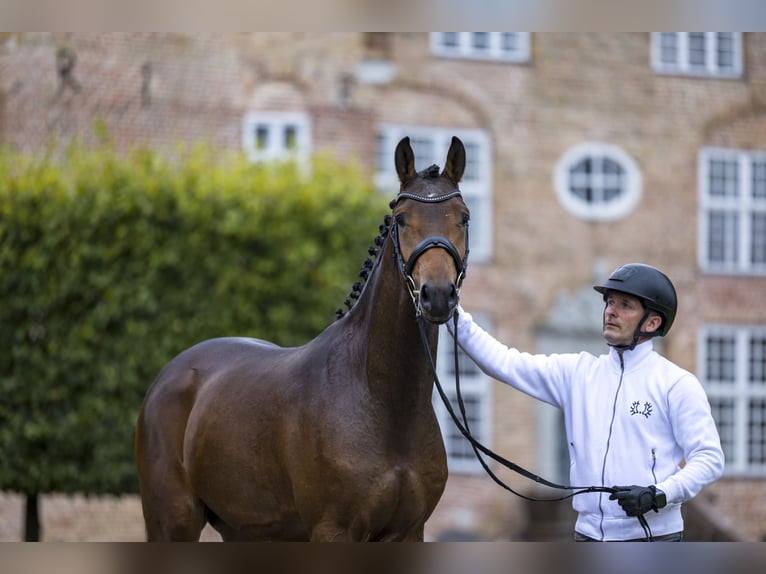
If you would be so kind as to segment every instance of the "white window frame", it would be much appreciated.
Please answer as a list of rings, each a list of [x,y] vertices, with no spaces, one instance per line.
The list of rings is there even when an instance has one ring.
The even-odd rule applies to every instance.
[[[530,32],[431,32],[430,37],[431,50],[434,55],[447,58],[458,58],[518,63],[525,63],[531,61]],[[486,45],[482,48],[475,45],[474,40],[479,33],[486,39]],[[506,46],[509,40],[516,45],[511,49]]]
[[[300,112],[251,111],[246,114],[242,123],[242,146],[250,161],[257,162],[284,160],[293,160],[304,164],[308,162],[311,151],[311,123],[307,114]],[[255,129],[259,127],[268,131],[268,145],[259,149]],[[285,145],[284,136],[287,129],[295,129],[295,145],[291,148]]]
[[[558,161],[554,171],[554,189],[561,204],[569,213],[587,221],[607,221],[619,219],[629,214],[640,201],[642,193],[642,176],[637,164],[630,156],[617,146],[602,142],[584,142],[574,146],[565,152]],[[622,176],[597,171],[591,174],[580,174],[573,171],[583,161],[588,159],[601,168],[606,159],[618,164],[622,171]],[[573,185],[584,185],[589,188],[592,198],[586,199],[578,196],[573,190]],[[619,180],[621,191],[616,197],[609,198],[604,195],[604,190],[611,186],[615,185]]]
[[[460,376],[460,388],[469,421],[471,435],[489,449],[491,449],[492,410],[491,381],[462,350],[458,349]],[[438,418],[447,453],[449,472],[473,474],[482,473],[483,469],[476,456],[469,442],[461,433],[455,424],[436,388],[433,395],[434,408]],[[439,344],[437,356],[437,374],[454,412],[463,424],[457,398],[454,368],[454,340],[447,330],[446,326],[441,326],[439,336]],[[478,323],[487,324],[480,314],[474,314],[474,318]],[[468,405],[469,400],[477,406],[472,411]],[[485,455],[485,462],[491,463]]]
[[[754,338],[766,338],[766,325],[705,325],[699,329],[697,371],[706,390],[718,427],[726,460],[725,471],[727,476],[766,477],[766,462],[759,464],[750,464],[748,460],[748,452],[750,448],[766,449],[766,437],[753,437],[748,434],[751,422],[749,407],[754,402],[766,401],[766,383],[757,385],[749,382],[750,341]],[[708,359],[715,360],[715,357],[709,357],[708,340],[713,337],[726,339],[733,344],[730,352],[724,358],[731,374],[723,378],[713,379],[708,368]],[[723,417],[723,403],[730,403],[730,408],[728,416]]]
[[[392,124],[381,124],[378,128],[378,165],[375,180],[378,187],[382,191],[393,195],[400,189],[395,167],[394,156],[396,145],[404,137],[409,135],[415,156],[415,168],[420,171],[435,163],[443,169],[449,147],[453,135],[461,139],[466,147],[466,168],[463,178],[459,184],[465,202],[471,212],[471,220],[469,226],[470,248],[469,263],[487,262],[492,254],[492,156],[491,141],[486,131],[475,129],[460,129]]]
[[[699,265],[703,271],[710,273],[766,275],[766,262],[752,262],[754,237],[758,230],[753,228],[754,217],[762,220],[757,223],[763,226],[766,218],[766,196],[754,198],[753,173],[755,163],[762,170],[766,162],[766,151],[730,149],[726,148],[704,147],[698,152],[698,188],[699,192],[698,243]],[[715,194],[711,187],[711,170],[714,163],[726,162],[734,166],[735,179],[729,179],[729,190],[724,194]],[[712,260],[711,245],[711,217],[714,213],[722,219],[727,227],[721,239],[722,260]],[[760,250],[766,249],[766,238],[762,238],[756,247]],[[760,234],[766,233],[761,229]]]
[[[741,78],[743,74],[743,63],[742,32],[652,32],[651,37],[651,65],[653,70],[660,74],[683,75],[723,78]],[[727,34],[732,44],[731,49],[733,61],[731,68],[721,66],[716,58],[722,34]],[[701,65],[694,65],[691,60],[691,39],[694,34],[704,35],[705,49],[705,62]],[[676,53],[672,61],[663,58],[662,47],[663,38],[674,38],[676,43]]]

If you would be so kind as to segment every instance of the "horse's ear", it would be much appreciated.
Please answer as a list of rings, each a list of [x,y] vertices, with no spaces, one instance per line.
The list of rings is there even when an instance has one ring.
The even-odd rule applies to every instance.
[[[395,161],[396,169],[400,182],[404,183],[416,175],[414,158],[414,154],[411,147],[409,137],[404,137],[398,144],[395,151]]]
[[[465,148],[461,140],[453,135],[450,147],[448,151],[443,174],[450,178],[456,185],[461,179],[465,170],[466,160]]]

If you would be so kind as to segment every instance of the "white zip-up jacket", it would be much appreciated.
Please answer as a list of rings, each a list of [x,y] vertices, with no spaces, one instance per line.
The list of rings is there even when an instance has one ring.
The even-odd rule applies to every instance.
[[[706,394],[697,378],[656,353],[650,340],[621,353],[613,348],[606,354],[597,357],[589,353],[534,355],[505,346],[473,322],[470,314],[459,308],[457,339],[460,346],[486,375],[563,410],[570,460],[570,485],[577,487],[594,486],[655,485],[667,495],[667,506],[657,513],[650,511],[644,515],[654,537],[683,531],[681,505],[723,475],[724,459],[717,430]],[[647,536],[636,517],[628,517],[616,501],[609,500],[609,493],[587,493],[574,496],[571,503],[578,514],[575,531],[598,540],[629,540]],[[448,322],[450,333],[454,327]]]

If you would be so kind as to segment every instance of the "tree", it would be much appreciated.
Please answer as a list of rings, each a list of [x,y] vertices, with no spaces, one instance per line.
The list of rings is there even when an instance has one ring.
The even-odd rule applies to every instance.
[[[162,366],[177,353],[200,340],[223,335],[256,336],[289,346],[305,342],[331,322],[386,211],[386,202],[357,168],[316,157],[310,167],[289,163],[254,165],[235,155],[218,157],[205,147],[181,153],[174,161],[144,149],[120,156],[110,149],[92,152],[76,145],[62,153],[35,158],[4,151],[0,156],[0,259],[0,488],[28,495],[28,538],[35,536],[37,496],[44,493],[118,494],[138,491],[132,452],[134,425],[143,396]]]

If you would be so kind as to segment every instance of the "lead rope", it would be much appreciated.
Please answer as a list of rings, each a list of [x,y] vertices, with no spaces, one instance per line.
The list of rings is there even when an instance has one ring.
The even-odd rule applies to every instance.
[[[454,312],[453,316],[454,334],[454,362],[456,394],[462,420],[459,420],[442,386],[437,373],[434,359],[431,354],[425,330],[424,319],[419,313],[416,317],[422,341],[432,370],[437,390],[447,410],[458,429],[470,444],[481,466],[494,482],[506,490],[523,499],[535,502],[550,502],[566,500],[576,495],[587,493],[615,493],[615,488],[600,486],[572,486],[556,484],[541,477],[490,450],[472,436],[470,430],[459,381],[458,344],[457,340],[458,314]],[[528,496],[514,490],[499,478],[488,466],[481,453],[489,457],[509,469],[537,483],[559,490],[572,490],[569,494],[560,497],[550,498],[541,498]],[[643,529],[648,541],[653,541],[652,533],[644,516],[639,514],[637,518]]]

